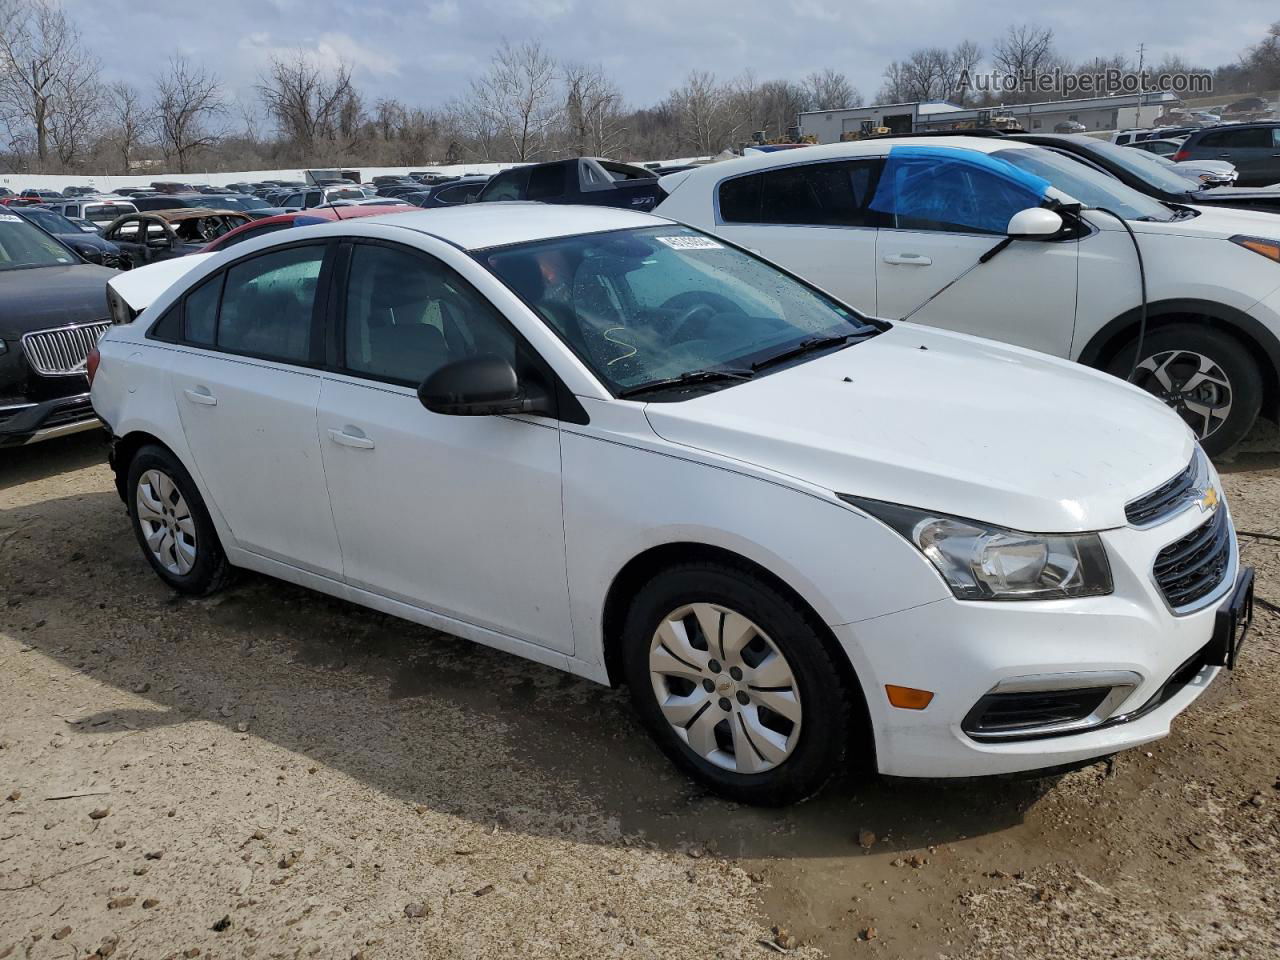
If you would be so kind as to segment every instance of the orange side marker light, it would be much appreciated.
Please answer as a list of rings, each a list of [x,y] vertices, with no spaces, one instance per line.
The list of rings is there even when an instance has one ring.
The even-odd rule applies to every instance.
[[[904,709],[919,710],[925,709],[934,697],[934,693],[926,690],[890,684],[886,684],[885,688],[888,699],[892,706]]]

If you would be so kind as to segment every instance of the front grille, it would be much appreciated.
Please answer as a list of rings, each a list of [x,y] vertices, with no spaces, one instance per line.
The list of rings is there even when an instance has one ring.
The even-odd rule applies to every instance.
[[[1156,557],[1153,572],[1156,581],[1170,606],[1175,609],[1183,608],[1212,593],[1224,580],[1230,561],[1232,534],[1225,509],[1217,509],[1210,519],[1187,535],[1163,548]]]
[[[83,374],[87,357],[101,336],[110,326],[109,320],[87,324],[34,332],[24,335],[21,341],[29,364],[39,374],[47,376],[62,376]]]
[[[1196,464],[1194,460],[1186,469],[1153,491],[1128,503],[1125,509],[1128,522],[1135,526],[1145,526],[1157,523],[1179,510],[1194,497],[1196,476]]]

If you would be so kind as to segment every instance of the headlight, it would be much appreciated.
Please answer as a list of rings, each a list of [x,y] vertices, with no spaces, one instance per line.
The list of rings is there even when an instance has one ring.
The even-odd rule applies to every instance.
[[[1104,546],[1097,534],[1029,534],[956,517],[842,494],[840,498],[879,519],[913,543],[930,561],[947,582],[958,600],[1043,600],[1107,595],[1114,589]]]
[[[1280,242],[1271,239],[1239,235],[1230,238],[1231,242],[1235,243],[1275,262],[1280,262]]]

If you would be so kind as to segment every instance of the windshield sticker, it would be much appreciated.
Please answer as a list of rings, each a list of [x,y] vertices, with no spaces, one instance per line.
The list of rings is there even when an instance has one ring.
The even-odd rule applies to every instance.
[[[10,214],[0,215],[0,222],[21,222],[22,218],[16,215]]]
[[[708,238],[696,236],[674,236],[664,237],[660,236],[653,238],[673,249],[680,250],[701,250],[724,249],[723,245]]]

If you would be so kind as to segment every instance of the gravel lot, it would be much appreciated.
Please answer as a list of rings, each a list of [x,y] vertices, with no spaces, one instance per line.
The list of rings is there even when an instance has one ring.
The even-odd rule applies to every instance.
[[[1223,678],[1180,720],[1169,740],[1060,778],[937,783],[836,781],[818,799],[781,812],[741,808],[707,796],[670,770],[636,725],[622,694],[263,577],[247,576],[226,594],[195,602],[171,595],[142,561],[94,434],[0,452],[0,959],[91,957],[450,958],[525,957],[727,958],[775,956],[774,941],[795,956],[938,958],[1280,957],[1280,706],[1280,618],[1264,603],[1236,674]],[[1280,456],[1243,454],[1225,479],[1239,529],[1280,536]],[[1246,559],[1259,567],[1259,597],[1280,602],[1280,539],[1241,537]]]

